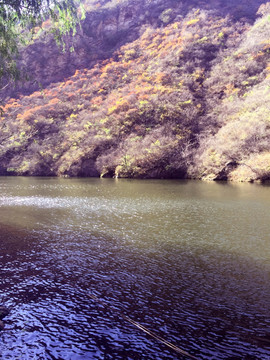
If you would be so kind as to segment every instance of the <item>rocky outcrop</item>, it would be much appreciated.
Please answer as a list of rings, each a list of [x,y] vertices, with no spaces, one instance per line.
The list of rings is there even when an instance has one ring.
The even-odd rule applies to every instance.
[[[139,37],[142,26],[145,25],[157,26],[163,24],[159,17],[164,10],[175,3],[171,0],[163,2],[158,0],[155,5],[149,5],[146,0],[135,0],[111,7],[106,7],[93,11],[88,12],[85,19],[82,23],[75,36],[66,37],[64,40],[65,44],[65,51],[56,43],[52,35],[48,35],[43,34],[30,45],[21,50],[18,60],[19,68],[23,70],[27,80],[17,84],[16,88],[11,88],[5,89],[5,96],[16,97],[23,93],[23,95],[27,95],[40,88],[44,88],[50,84],[62,81],[66,78],[74,74],[77,69],[91,68],[98,62],[111,57],[114,52],[125,43],[133,41]],[[181,10],[181,3],[175,7],[175,15]]]

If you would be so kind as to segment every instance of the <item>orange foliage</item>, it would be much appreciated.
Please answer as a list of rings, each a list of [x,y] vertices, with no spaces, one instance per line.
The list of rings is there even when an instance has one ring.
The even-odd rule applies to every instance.
[[[59,103],[60,100],[58,98],[55,98],[51,99],[48,103],[48,105],[53,105]]]
[[[71,80],[69,80],[65,82],[65,84],[66,86],[71,85],[73,85],[75,83]]]
[[[45,29],[50,27],[51,25],[51,21],[52,20],[49,19],[45,20],[42,24],[42,28],[46,28]]]
[[[100,105],[101,104],[103,100],[102,96],[98,96],[96,97],[91,100],[91,104],[96,105]]]
[[[212,102],[221,102],[232,95],[235,99],[241,91],[238,79],[229,72],[233,69],[230,58],[241,64],[237,68],[238,75],[246,62],[247,56],[245,52],[230,54],[228,71],[219,76],[225,62],[214,72],[214,68],[224,47],[229,52],[226,42],[228,36],[230,42],[234,36],[236,40],[239,34],[231,29],[228,19],[201,16],[200,12],[194,12],[181,21],[176,22],[161,29],[149,29],[137,40],[120,48],[113,58],[101,62],[91,69],[77,70],[74,75],[61,83],[16,101],[12,99],[5,105],[4,110],[23,133],[26,125],[42,133],[42,143],[44,136],[50,143],[54,137],[50,135],[55,132],[59,149],[55,158],[64,164],[64,169],[72,168],[74,164],[80,168],[80,158],[90,159],[92,154],[102,151],[117,154],[107,161],[99,162],[111,167],[109,160],[113,159],[113,163],[120,166],[125,148],[131,158],[140,158],[137,168],[146,164],[154,169],[163,155],[163,168],[169,167],[179,159],[179,163],[183,163],[184,142],[194,142],[199,141],[199,129],[208,130],[209,123],[214,122],[211,117]],[[263,59],[270,46],[264,43],[253,58]],[[264,73],[270,72],[266,62],[260,60]],[[211,78],[213,86],[209,85],[207,77]],[[54,145],[50,144],[52,155],[55,149]],[[53,126],[50,134],[48,128],[53,121]],[[171,153],[165,153],[169,147]],[[35,140],[40,141],[37,134]],[[59,173],[66,172],[58,169]]]
[[[76,70],[73,76],[74,77],[76,77],[80,75],[81,73],[81,71],[80,70]],[[85,69],[83,69],[87,71],[89,70]]]

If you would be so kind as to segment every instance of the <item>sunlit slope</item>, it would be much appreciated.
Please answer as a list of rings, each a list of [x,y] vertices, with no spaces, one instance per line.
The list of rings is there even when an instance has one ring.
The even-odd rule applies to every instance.
[[[268,38],[270,23],[268,14],[262,17],[252,26],[242,21],[236,22],[229,17],[221,17],[212,12],[197,9],[167,26],[156,28],[147,27],[137,40],[124,46],[109,59],[96,65],[93,69],[79,70],[65,81],[16,100],[12,99],[6,104],[1,122],[0,174],[25,175],[108,176],[150,178],[192,177],[197,178],[247,180],[264,179],[269,177],[269,72],[270,65],[269,54],[270,43]]]

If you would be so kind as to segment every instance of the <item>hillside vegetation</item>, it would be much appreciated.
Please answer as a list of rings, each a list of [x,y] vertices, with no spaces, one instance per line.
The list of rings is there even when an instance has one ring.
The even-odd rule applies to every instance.
[[[252,0],[246,8],[240,0],[235,8],[229,0],[223,5],[217,1],[204,2],[144,1],[142,6],[154,6],[155,12],[143,13],[133,34],[125,41],[122,32],[112,45],[108,47],[108,38],[100,36],[107,44],[99,43],[107,51],[97,56],[96,61],[83,69],[79,65],[74,75],[27,95],[8,99],[1,119],[0,148],[0,174],[20,175],[65,176],[98,176],[148,178],[198,178],[202,179],[248,181],[270,179],[270,5]],[[116,4],[109,2],[99,3],[99,7],[108,14],[119,10],[121,14],[131,13],[129,20],[122,21],[126,30],[135,25],[131,10],[132,1],[123,1]],[[79,57],[78,64],[86,65]],[[71,57],[76,57],[76,48]],[[258,9],[257,20],[253,20]],[[97,7],[97,3],[91,2],[92,6]]]

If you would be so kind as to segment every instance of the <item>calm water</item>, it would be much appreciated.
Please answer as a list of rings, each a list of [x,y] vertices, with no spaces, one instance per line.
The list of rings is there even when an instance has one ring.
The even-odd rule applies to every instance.
[[[0,333],[0,358],[4,360],[62,359],[67,360],[107,359],[185,359],[148,336],[122,318],[120,313],[125,314],[200,359],[270,359],[270,185],[233,184],[174,181],[139,181],[131,180],[12,178],[2,177],[0,182],[0,301],[12,309],[6,320],[6,329]],[[88,295],[93,294],[112,307],[106,309]]]

